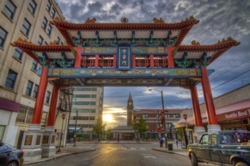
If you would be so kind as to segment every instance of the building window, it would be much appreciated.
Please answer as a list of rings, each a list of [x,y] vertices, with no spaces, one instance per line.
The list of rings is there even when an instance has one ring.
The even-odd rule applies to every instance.
[[[52,27],[49,23],[49,25],[47,30],[47,34],[50,36],[51,35]]]
[[[35,85],[33,94],[33,98],[37,98],[37,95],[39,86],[37,85]]]
[[[90,116],[90,120],[95,120],[95,116]]]
[[[145,119],[146,118],[148,118],[148,114],[145,114],[141,116]]]
[[[62,103],[62,99],[60,97],[58,101],[58,105],[59,107]]]
[[[35,14],[36,6],[38,5],[33,1],[35,0],[31,0],[29,4],[28,10],[29,9],[31,13]]]
[[[42,28],[45,30],[46,30],[47,24],[48,22],[46,18],[44,17],[42,24]]]
[[[29,33],[31,25],[27,20],[25,17],[24,22],[22,28],[23,29],[21,29],[23,33],[27,36],[29,35]]]
[[[179,114],[174,114],[173,117],[176,118],[180,118]]]
[[[14,56],[15,57],[20,60],[22,59],[23,52],[20,48],[16,47],[15,49]]]
[[[57,44],[60,45],[60,38],[58,36],[57,40]]]
[[[76,94],[78,95],[73,95],[73,98],[96,98],[98,96],[96,95],[86,95]]]
[[[63,42],[61,42],[61,45],[63,45]]]
[[[38,63],[37,61],[33,60],[32,68],[31,69],[35,71],[37,69]]]
[[[72,88],[74,92],[75,91],[97,91],[97,88]]]
[[[48,43],[46,42],[43,44],[48,45]]]
[[[46,9],[50,12],[51,8],[51,3],[52,2],[48,1]]]
[[[45,102],[49,104],[50,96],[50,92],[48,90],[46,94],[46,98]]]
[[[72,105],[96,105],[96,102],[86,102],[79,101],[75,102],[72,102]]]
[[[51,15],[51,16],[54,20],[55,14],[56,13],[54,8],[52,8]]]
[[[6,80],[5,86],[9,87],[10,88],[14,88],[15,83],[17,75],[18,74],[13,71],[11,70],[10,69]]]
[[[171,115],[167,114],[166,113],[165,118],[170,118],[170,116]]]
[[[43,39],[40,35],[38,41],[38,45],[42,45],[43,43]]]
[[[94,109],[72,109],[71,112],[75,112],[75,114],[78,110],[78,113],[96,113],[96,110]]]
[[[26,91],[26,95],[31,96],[32,89],[33,85],[33,82],[29,81],[28,82],[28,83]]]
[[[8,0],[6,4],[5,5],[3,12],[6,16],[12,20],[13,20],[14,15],[16,10],[16,6],[12,3],[14,2],[12,2],[9,0]]]
[[[4,136],[5,130],[5,126],[1,125],[0,126],[0,143],[2,141]]]
[[[7,36],[7,32],[3,29],[0,27],[0,46],[3,47]]]

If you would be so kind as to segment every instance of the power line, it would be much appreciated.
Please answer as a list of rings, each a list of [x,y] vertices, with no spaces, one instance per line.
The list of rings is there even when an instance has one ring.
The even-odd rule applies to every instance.
[[[231,71],[240,66],[243,65],[243,64],[248,62],[249,60],[250,62],[250,59],[248,59],[248,60],[242,63],[237,66],[236,66],[233,68],[224,73],[223,73],[216,77],[211,80],[210,81],[210,82],[219,77],[229,72],[230,71]]]
[[[249,72],[250,70],[249,70],[245,72],[227,81],[217,86],[212,88],[212,90],[227,83],[245,74]]]

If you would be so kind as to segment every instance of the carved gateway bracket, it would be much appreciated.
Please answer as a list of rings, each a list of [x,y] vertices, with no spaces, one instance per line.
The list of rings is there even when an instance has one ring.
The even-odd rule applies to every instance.
[[[96,20],[96,18],[95,17],[91,19],[87,18],[87,21],[86,19],[85,24],[94,24]]]

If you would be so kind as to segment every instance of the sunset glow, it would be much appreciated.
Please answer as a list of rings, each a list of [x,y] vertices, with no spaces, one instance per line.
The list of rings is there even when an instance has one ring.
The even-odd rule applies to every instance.
[[[103,117],[103,121],[106,122],[117,122],[113,119],[113,115],[109,114],[104,114]]]

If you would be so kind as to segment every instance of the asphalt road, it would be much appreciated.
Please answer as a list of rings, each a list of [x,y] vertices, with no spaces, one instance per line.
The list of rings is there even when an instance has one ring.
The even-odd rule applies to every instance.
[[[96,151],[78,154],[72,155],[67,156],[41,163],[29,165],[32,166],[90,166],[190,166],[191,163],[188,157],[183,156],[175,154],[170,154],[151,150],[152,147],[155,147],[159,144],[99,144],[86,144],[80,146],[95,147],[98,149]],[[199,166],[213,166],[206,164],[199,164]]]

